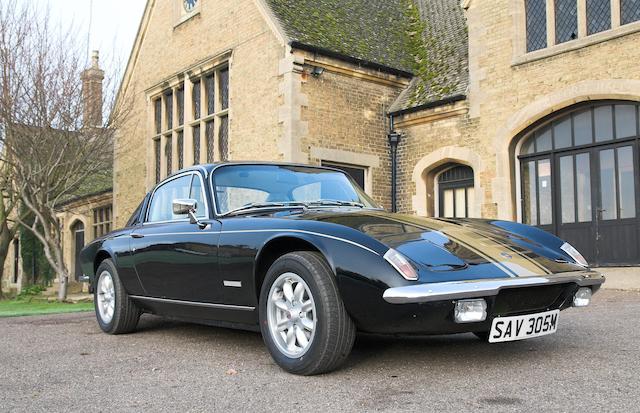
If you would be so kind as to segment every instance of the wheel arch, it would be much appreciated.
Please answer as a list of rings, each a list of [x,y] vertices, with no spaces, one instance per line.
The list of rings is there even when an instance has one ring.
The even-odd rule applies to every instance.
[[[259,297],[260,291],[267,272],[273,263],[281,256],[291,252],[302,251],[308,251],[317,252],[321,254],[330,267],[334,275],[336,274],[334,263],[324,245],[311,237],[297,234],[295,235],[286,234],[276,236],[268,240],[262,247],[257,254],[254,268],[254,277],[256,292],[256,296]]]

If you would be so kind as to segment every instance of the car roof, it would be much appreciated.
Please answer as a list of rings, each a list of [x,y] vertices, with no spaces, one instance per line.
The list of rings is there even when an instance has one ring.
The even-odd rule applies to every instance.
[[[227,161],[223,162],[219,162],[195,165],[193,166],[187,167],[175,172],[162,180],[164,181],[174,176],[190,171],[199,171],[204,172],[205,178],[216,169],[223,166],[238,165],[261,165],[284,166],[302,167],[331,170],[342,172],[341,170],[331,167],[298,163],[279,162],[259,161]]]

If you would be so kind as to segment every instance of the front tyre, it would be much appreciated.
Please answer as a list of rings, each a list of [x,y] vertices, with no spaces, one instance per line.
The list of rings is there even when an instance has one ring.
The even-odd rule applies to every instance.
[[[96,285],[94,289],[94,304],[96,316],[99,326],[105,333],[112,334],[123,334],[133,332],[136,328],[141,312],[140,310],[130,298],[126,292],[119,277],[116,267],[110,259],[105,259],[100,265],[96,273],[97,278]]]
[[[332,371],[345,361],[351,351],[355,337],[356,328],[345,309],[336,284],[335,276],[320,253],[302,251],[287,254],[276,260],[267,273],[261,289],[259,308],[260,323],[263,339],[275,362],[282,368],[291,373],[303,375],[313,375]]]

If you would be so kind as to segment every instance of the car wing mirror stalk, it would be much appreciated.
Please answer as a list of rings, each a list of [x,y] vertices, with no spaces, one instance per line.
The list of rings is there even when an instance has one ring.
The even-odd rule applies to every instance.
[[[197,224],[200,229],[205,229],[207,226],[207,224],[200,221],[196,215],[197,207],[197,201],[193,199],[174,199],[172,205],[173,213],[176,215],[188,215],[191,224]]]

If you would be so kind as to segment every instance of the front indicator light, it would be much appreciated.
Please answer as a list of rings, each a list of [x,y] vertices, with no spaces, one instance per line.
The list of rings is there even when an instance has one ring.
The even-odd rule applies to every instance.
[[[487,305],[485,299],[473,299],[469,300],[460,300],[455,303],[455,307],[454,314],[456,323],[461,323],[480,322],[485,320],[487,316]]]
[[[418,279],[418,275],[415,269],[411,263],[401,254],[397,251],[391,248],[385,253],[384,258],[386,260],[407,280],[414,281]]]
[[[573,307],[585,307],[589,305],[591,300],[592,294],[592,290],[587,287],[580,287],[574,296],[573,303]]]
[[[584,267],[588,267],[588,263],[581,253],[570,244],[566,242],[560,247],[564,252],[565,252],[578,264]]]

